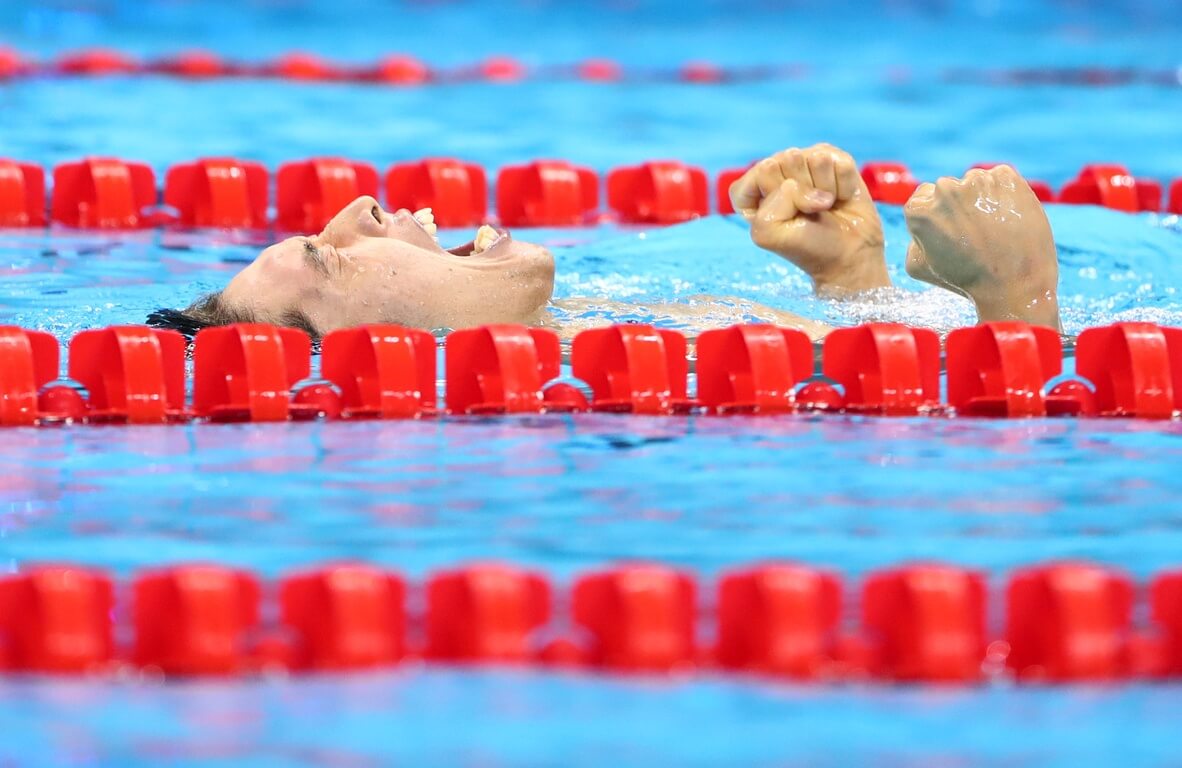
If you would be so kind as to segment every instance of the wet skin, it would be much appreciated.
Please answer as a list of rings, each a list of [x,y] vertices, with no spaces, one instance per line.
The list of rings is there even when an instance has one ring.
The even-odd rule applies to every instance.
[[[370,323],[394,323],[426,329],[456,329],[493,323],[552,324],[547,306],[578,310],[579,302],[612,305],[611,301],[575,299],[552,303],[555,263],[546,248],[514,240],[506,231],[482,226],[473,242],[450,250],[440,247],[429,211],[386,213],[372,197],[360,197],[343,210],[316,236],[290,238],[271,246],[229,283],[222,296],[226,304],[264,322],[281,323],[294,312],[303,312],[318,333]],[[1025,181],[1010,167],[1001,166],[920,186],[904,209],[912,239],[906,265],[911,276],[969,297],[975,303],[980,321],[1021,320],[1059,328],[1056,253],[1045,212]],[[795,264],[812,278],[817,293],[838,299],[889,286],[880,218],[852,157],[832,145],[820,144],[804,149],[788,149],[760,161],[730,187],[735,209],[749,222],[753,242]],[[803,330],[816,340],[832,329],[821,323],[749,302],[741,302],[744,315]],[[667,306],[668,314],[684,313],[687,324],[694,325],[694,309]]]
[[[905,206],[906,223],[913,238],[908,250],[906,268],[911,277],[958,292],[975,302],[979,320],[1021,320],[1062,330],[1057,299],[1058,265],[1053,235],[1044,209],[1025,180],[1012,167],[1001,165],[988,170],[973,169],[962,179],[947,177],[920,186]]]
[[[1019,320],[1061,329],[1057,298],[1058,266],[1054,239],[1044,210],[1026,181],[1012,167],[1001,165],[988,170],[974,169],[960,179],[947,177],[919,186],[903,210],[911,237],[906,267],[910,276],[965,296],[974,301],[980,322]],[[761,160],[731,186],[730,193],[735,209],[750,223],[752,240],[758,245],[789,260],[811,276],[818,294],[840,297],[891,285],[886,271],[881,222],[852,156],[830,144],[819,144],[805,149],[791,148]]]
[[[280,323],[290,311],[302,311],[320,333],[368,323],[387,322],[428,329],[468,327],[499,322],[530,323],[538,322],[553,292],[554,259],[546,248],[516,241],[505,230],[494,232],[492,243],[477,253],[474,242],[445,251],[433,237],[433,228],[405,210],[389,214],[371,197],[360,197],[336,215],[319,235],[289,238],[263,250],[255,261],[232,279],[223,292],[225,303],[251,312],[259,321]]]

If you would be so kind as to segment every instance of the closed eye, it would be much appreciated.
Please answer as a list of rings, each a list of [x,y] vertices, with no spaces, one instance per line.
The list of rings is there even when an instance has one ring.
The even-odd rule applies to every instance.
[[[326,277],[330,277],[328,267],[319,250],[312,241],[307,239],[303,241],[304,249],[304,258],[309,267]]]

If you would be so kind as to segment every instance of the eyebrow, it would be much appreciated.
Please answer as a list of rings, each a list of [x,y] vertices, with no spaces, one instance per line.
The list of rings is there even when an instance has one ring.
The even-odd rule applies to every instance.
[[[305,262],[313,269],[326,277],[329,276],[328,268],[321,255],[318,249],[310,239],[303,240]]]

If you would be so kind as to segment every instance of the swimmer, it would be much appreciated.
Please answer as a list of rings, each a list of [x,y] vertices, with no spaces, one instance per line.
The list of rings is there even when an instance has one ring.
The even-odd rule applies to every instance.
[[[393,323],[424,329],[456,329],[494,323],[553,325],[548,309],[585,305],[589,300],[552,300],[555,266],[553,256],[543,247],[515,240],[506,230],[482,225],[469,243],[448,250],[439,245],[431,210],[386,212],[372,197],[360,197],[337,214],[319,235],[288,238],[265,249],[221,291],[203,297],[184,310],[161,310],[150,315],[148,323],[192,334],[204,327],[242,322],[261,322],[297,327],[316,339],[333,330],[371,323]],[[980,321],[1019,320],[1060,329],[1057,295],[1057,257],[1048,219],[1030,187],[1011,167],[1001,166],[921,185],[903,209],[911,239],[905,268],[912,277],[960,294],[974,302]],[[883,231],[877,211],[851,155],[831,145],[820,144],[804,149],[788,149],[760,161],[730,187],[735,210],[748,222],[753,243],[795,264],[812,279],[817,294],[839,300],[891,285],[885,264]],[[740,302],[745,313],[764,321],[803,330],[816,341],[832,329],[823,323],[749,302]]]

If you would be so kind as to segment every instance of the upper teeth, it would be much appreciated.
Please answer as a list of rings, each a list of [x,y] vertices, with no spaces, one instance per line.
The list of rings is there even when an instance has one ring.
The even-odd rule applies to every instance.
[[[499,234],[496,229],[488,225],[482,225],[478,230],[475,237],[473,252],[480,253],[488,249],[499,238]]]
[[[413,216],[433,238],[437,238],[437,227],[435,223],[433,212],[431,208],[424,208],[414,212]]]

